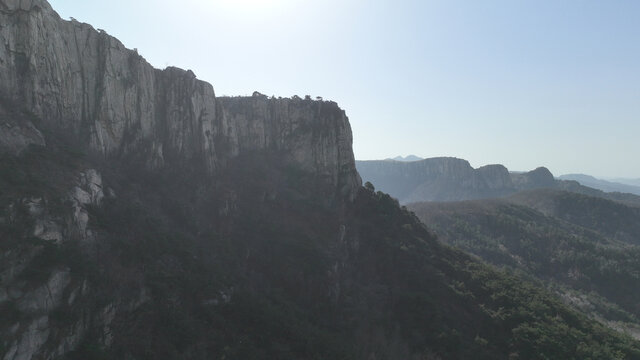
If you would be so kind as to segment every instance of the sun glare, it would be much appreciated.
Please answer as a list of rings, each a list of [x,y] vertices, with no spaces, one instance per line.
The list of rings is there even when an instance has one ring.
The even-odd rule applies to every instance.
[[[222,11],[235,14],[242,14],[246,15],[250,14],[257,15],[267,15],[271,12],[277,10],[282,10],[286,5],[291,3],[294,0],[193,0],[203,11]]]

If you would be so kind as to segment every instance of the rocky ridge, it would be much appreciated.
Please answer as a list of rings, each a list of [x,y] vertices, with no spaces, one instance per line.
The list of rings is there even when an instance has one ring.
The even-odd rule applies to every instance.
[[[45,0],[0,0],[0,7],[0,64],[0,97],[14,103],[18,103],[42,120],[42,127],[61,129],[73,134],[91,151],[110,158],[134,158],[151,168],[173,167],[193,160],[211,174],[225,167],[231,158],[253,150],[279,151],[294,154],[287,159],[313,173],[320,174],[344,194],[353,194],[359,183],[351,148],[352,136],[347,117],[335,102],[294,99],[269,99],[258,94],[251,98],[217,99],[212,85],[197,79],[193,72],[171,67],[161,70],[155,69],[134,50],[126,49],[120,41],[104,32],[84,23],[62,20]],[[20,131],[8,121],[4,123],[13,130],[0,135],[0,147],[18,152],[29,144],[43,142],[32,122],[22,122]],[[237,114],[235,105],[238,101],[254,110],[249,113]],[[305,129],[332,129],[310,132]]]

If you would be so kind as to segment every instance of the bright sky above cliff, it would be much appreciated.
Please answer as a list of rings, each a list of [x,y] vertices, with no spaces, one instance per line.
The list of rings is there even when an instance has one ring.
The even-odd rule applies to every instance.
[[[333,0],[313,1],[289,0],[188,0],[178,1],[152,0],[51,0],[51,4],[63,18],[73,17],[118,37],[127,47],[136,48],[154,67],[176,66],[193,70],[199,78],[212,83],[218,95],[249,95],[255,90],[275,96],[312,95],[336,101],[346,110],[353,128],[356,159],[378,159],[413,153],[422,157],[455,156],[469,160],[475,167],[491,163],[502,163],[512,170],[526,170],[545,165],[556,175],[567,173],[586,173],[598,176],[640,177],[640,20],[640,1],[552,0],[439,0]]]

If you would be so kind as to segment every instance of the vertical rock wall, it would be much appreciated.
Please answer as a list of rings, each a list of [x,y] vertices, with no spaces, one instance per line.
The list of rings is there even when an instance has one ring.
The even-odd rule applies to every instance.
[[[229,160],[247,150],[292,151],[288,160],[338,186],[338,193],[353,194],[360,183],[355,167],[351,145],[352,137],[348,119],[335,103],[297,99],[268,99],[263,96],[244,98],[216,99],[213,87],[208,83],[198,80],[192,72],[175,68],[155,69],[133,50],[126,49],[119,40],[87,24],[62,20],[45,0],[0,0],[0,96],[24,105],[26,109],[44,120],[45,124],[74,134],[92,150],[108,156],[126,156],[133,153],[142,157],[149,167],[160,167],[196,159],[212,174]]]

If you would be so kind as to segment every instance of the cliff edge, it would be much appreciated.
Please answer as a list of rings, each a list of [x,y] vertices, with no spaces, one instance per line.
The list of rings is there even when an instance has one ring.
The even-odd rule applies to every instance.
[[[43,122],[38,127],[61,130],[73,136],[90,151],[109,158],[136,158],[150,168],[175,166],[194,161],[212,175],[226,166],[229,160],[248,151],[257,150],[293,152],[286,160],[329,181],[338,194],[352,197],[360,183],[353,158],[351,129],[345,113],[333,102],[292,99],[269,99],[263,96],[240,98],[218,99],[211,84],[197,79],[193,72],[171,67],[161,70],[153,68],[137,51],[128,49],[117,39],[82,22],[62,20],[45,0],[0,0],[0,55],[0,98],[27,109]],[[33,124],[22,122],[21,126],[30,132],[14,130],[14,136],[4,134],[0,139],[0,147],[17,152],[30,143],[36,143],[40,140],[33,132]],[[237,112],[239,103],[249,106],[250,111]]]

